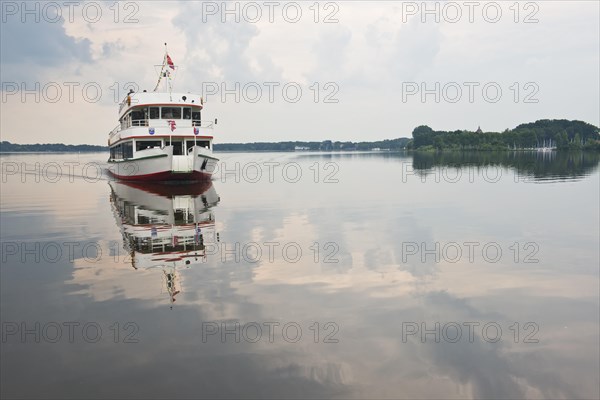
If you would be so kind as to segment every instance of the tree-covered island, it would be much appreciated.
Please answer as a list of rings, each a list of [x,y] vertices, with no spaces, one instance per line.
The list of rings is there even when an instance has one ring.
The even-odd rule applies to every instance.
[[[473,131],[460,130],[452,131],[436,131],[425,125],[415,128],[412,134],[413,138],[407,145],[407,149],[420,150],[472,150],[479,151],[502,150],[521,150],[547,148],[554,148],[560,150],[591,150],[600,151],[600,135],[598,127],[581,121],[563,120],[539,120],[535,122],[522,124],[511,130],[507,129],[502,132],[484,132],[480,129]]]

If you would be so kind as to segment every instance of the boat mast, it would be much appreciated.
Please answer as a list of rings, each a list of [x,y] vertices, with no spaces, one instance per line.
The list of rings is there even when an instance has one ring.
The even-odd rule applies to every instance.
[[[169,93],[170,101],[172,101],[172,94],[171,96],[172,90],[171,73],[170,73],[168,64],[165,68],[165,66],[168,62],[168,58],[167,43],[165,43],[165,54],[163,66],[166,70],[166,81],[165,85],[168,92]]]
[[[170,101],[172,101],[172,89],[171,74],[169,70],[168,62],[168,58],[167,43],[164,43],[165,47],[165,53],[163,59],[159,76],[157,83],[154,89],[154,93],[157,91],[163,77],[165,78],[165,88],[168,92],[170,97]]]
[[[165,55],[164,55],[162,64],[157,83],[153,91],[155,92],[157,91],[163,76],[164,76],[164,72],[167,58],[166,46],[166,42],[165,44]]]

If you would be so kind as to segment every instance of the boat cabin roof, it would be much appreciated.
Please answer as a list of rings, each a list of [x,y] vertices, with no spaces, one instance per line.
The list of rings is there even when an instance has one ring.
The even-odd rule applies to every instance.
[[[124,99],[119,108],[119,119],[125,115],[130,110],[134,107],[151,106],[179,106],[192,107],[200,109],[203,108],[201,95],[188,93],[149,92],[130,92]]]

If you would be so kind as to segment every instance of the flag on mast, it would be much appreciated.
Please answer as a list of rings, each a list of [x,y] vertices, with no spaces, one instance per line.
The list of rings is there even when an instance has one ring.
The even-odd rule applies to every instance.
[[[168,66],[172,69],[175,70],[175,67],[173,62],[169,55],[167,53],[166,58],[167,58],[167,62]]]

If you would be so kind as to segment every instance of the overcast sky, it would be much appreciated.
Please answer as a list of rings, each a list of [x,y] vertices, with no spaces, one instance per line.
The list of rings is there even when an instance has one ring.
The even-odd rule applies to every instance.
[[[600,12],[598,1],[504,2],[428,2],[426,11],[422,2],[322,2],[315,6],[313,2],[229,2],[225,14],[223,2],[166,2],[134,1],[128,2],[28,3],[29,13],[20,2],[2,1],[1,48],[1,139],[19,143],[51,142],[105,144],[108,132],[116,126],[118,106],[130,81],[138,84],[140,89],[153,90],[157,75],[154,65],[162,62],[165,41],[177,68],[175,91],[203,93],[206,99],[204,118],[218,118],[215,142],[308,140],[374,140],[410,136],[414,127],[425,123],[435,129],[500,131],[522,123],[547,118],[579,119],[600,126],[599,80]],[[31,91],[24,96],[21,87]],[[223,88],[231,91],[223,97]]]

